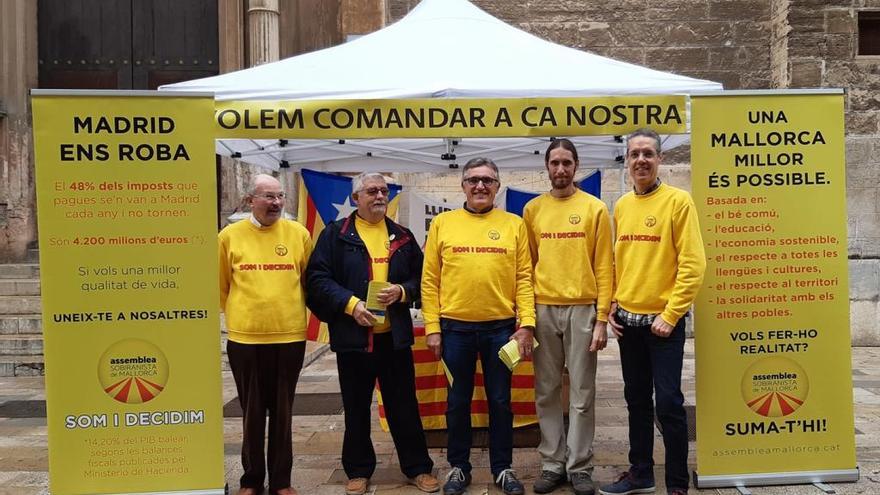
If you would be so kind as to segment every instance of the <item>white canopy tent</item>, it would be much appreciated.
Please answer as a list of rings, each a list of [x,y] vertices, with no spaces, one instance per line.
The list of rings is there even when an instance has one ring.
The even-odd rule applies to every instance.
[[[223,75],[162,86],[163,91],[213,91],[216,100],[340,100],[424,98],[533,98],[676,94],[723,89],[719,83],[676,75],[610,59],[549,42],[499,21],[466,0],[424,0],[405,17],[387,28],[338,46]],[[544,151],[547,138],[458,138],[451,136],[445,139],[328,139],[293,140],[219,139],[216,152],[269,168],[289,167],[338,172],[354,172],[377,167],[383,170],[443,172],[454,162],[463,162],[474,156],[489,156],[504,168],[534,168],[542,162],[533,155]],[[616,166],[622,148],[619,137],[611,136],[575,137],[582,164],[587,167]],[[686,142],[687,136],[666,136],[666,149]]]

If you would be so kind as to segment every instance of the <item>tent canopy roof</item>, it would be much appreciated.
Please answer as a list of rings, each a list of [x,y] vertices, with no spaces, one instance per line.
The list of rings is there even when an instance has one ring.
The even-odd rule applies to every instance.
[[[567,97],[648,94],[678,94],[722,89],[719,83],[672,74],[614,60],[549,42],[502,22],[465,0],[424,0],[402,19],[383,29],[338,46],[227,74],[162,86],[161,91],[213,91],[217,100],[388,99],[397,98],[492,98]],[[281,150],[266,153],[267,141],[227,140],[226,146],[218,145],[218,153],[229,155],[234,149],[242,153],[242,159],[273,168],[284,160],[296,167],[335,171],[333,153],[325,153],[322,160]],[[405,161],[417,170],[444,170],[449,166],[438,158],[426,161],[405,153],[408,148],[423,148],[423,142],[394,147],[404,152],[394,159]],[[583,149],[583,156],[603,155],[607,161],[597,165],[611,165],[618,152],[604,154],[601,148],[593,152]],[[339,171],[357,167],[351,160],[367,155],[356,148]],[[524,147],[533,156],[534,140],[527,140]],[[434,140],[441,149],[449,148],[442,140]],[[532,157],[527,159],[536,167],[542,162]],[[397,162],[384,170],[399,170]],[[483,149],[495,147],[496,143],[490,141]],[[361,168],[374,168],[367,162]],[[581,140],[585,145],[593,138]],[[468,139],[473,144],[480,139]]]
[[[406,16],[395,24],[342,45],[223,75],[163,86],[163,90],[214,91],[216,99],[365,99],[455,97],[545,97],[640,94],[663,94],[722,89],[720,84],[659,71],[577,50],[547,41],[502,22],[465,0],[424,0]]]

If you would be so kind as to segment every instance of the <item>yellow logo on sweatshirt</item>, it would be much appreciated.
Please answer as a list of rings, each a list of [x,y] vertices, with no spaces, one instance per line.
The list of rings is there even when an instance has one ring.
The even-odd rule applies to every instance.
[[[280,244],[275,247],[275,253],[279,256],[284,256],[288,254],[288,249],[285,245],[281,244]]]
[[[645,225],[648,227],[652,227],[656,225],[657,221],[655,217],[651,215],[650,215],[646,217],[645,221]]]
[[[581,222],[581,218],[578,214],[573,214],[569,216],[569,222],[574,225],[576,225],[580,223]]]
[[[499,240],[501,236],[499,232],[493,229],[488,231],[488,237],[492,240]]]

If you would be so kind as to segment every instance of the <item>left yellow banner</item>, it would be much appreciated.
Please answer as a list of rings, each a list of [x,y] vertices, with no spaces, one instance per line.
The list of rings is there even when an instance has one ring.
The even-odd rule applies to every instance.
[[[32,99],[34,123],[49,445],[50,490],[54,494],[160,492],[223,493],[224,482],[216,240],[216,194],[213,137],[209,131],[214,102],[210,97],[122,95],[36,95]]]
[[[304,139],[431,138],[624,135],[640,127],[650,126],[661,134],[686,134],[686,103],[684,95],[661,95],[647,96],[633,95],[572,98],[447,99],[245,101],[218,101],[215,106],[215,130],[217,138],[288,139]]]

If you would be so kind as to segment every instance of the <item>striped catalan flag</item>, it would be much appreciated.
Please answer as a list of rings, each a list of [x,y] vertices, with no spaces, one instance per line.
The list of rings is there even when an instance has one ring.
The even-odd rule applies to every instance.
[[[417,321],[414,330],[415,341],[412,350],[415,367],[415,379],[416,391],[423,427],[427,430],[447,428],[445,416],[448,382],[441,363],[426,346],[425,328]],[[522,361],[514,370],[511,383],[511,404],[514,415],[514,428],[537,423],[534,389],[534,369],[531,361]],[[484,389],[481,367],[478,360],[473,399],[471,405],[471,419],[473,427],[488,427],[488,406]],[[382,402],[381,394],[379,394],[379,406],[380,424],[384,431],[389,431]]]
[[[336,220],[348,217],[356,208],[351,198],[352,177],[343,176],[302,169],[298,184],[298,221],[304,225],[310,233],[314,244],[325,226]],[[307,340],[328,343],[329,338],[327,326],[310,313],[307,334]],[[396,217],[402,187],[394,184],[389,184],[389,195],[388,216],[392,218]]]

